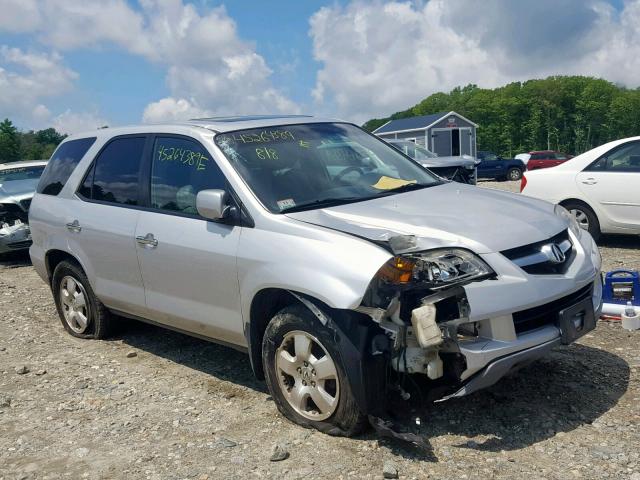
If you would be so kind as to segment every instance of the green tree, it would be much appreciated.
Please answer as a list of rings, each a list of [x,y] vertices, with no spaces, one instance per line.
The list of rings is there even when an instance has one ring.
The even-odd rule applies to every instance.
[[[6,119],[0,123],[0,163],[15,161],[20,160],[20,142],[18,130],[16,128],[9,119]]]
[[[536,79],[523,82],[515,82],[493,89],[484,89],[472,84],[455,88],[451,91],[434,93],[407,110],[397,112],[387,118],[374,119],[364,124],[365,128],[372,130],[392,119],[443,112],[455,111],[479,124],[477,135],[479,149],[494,151],[504,156],[512,156],[521,152],[548,148],[577,154],[611,140],[640,134],[640,89],[628,90],[605,80],[582,76],[553,76],[545,79]]]

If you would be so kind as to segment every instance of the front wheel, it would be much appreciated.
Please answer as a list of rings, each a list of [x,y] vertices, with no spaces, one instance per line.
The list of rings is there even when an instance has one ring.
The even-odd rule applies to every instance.
[[[522,171],[518,168],[513,168],[508,171],[507,178],[511,181],[517,181],[521,179],[522,177]]]
[[[262,359],[268,388],[279,411],[290,420],[307,428],[315,428],[331,435],[352,436],[363,430],[366,424],[366,418],[357,405],[349,384],[333,334],[328,328],[324,327],[308,309],[301,305],[294,305],[285,308],[273,317],[266,329],[263,340]]]

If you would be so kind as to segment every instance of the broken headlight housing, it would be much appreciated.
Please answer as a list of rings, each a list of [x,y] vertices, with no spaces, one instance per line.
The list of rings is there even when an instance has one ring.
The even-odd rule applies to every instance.
[[[433,289],[439,289],[485,278],[494,274],[493,270],[478,256],[467,250],[456,248],[448,248],[444,249],[438,249],[392,257],[379,271],[377,276],[384,282],[396,285],[416,286]]]
[[[580,238],[582,233],[582,229],[578,223],[574,215],[561,205],[557,204],[554,208],[554,214],[562,218],[566,219],[569,223],[569,228],[576,237]]]

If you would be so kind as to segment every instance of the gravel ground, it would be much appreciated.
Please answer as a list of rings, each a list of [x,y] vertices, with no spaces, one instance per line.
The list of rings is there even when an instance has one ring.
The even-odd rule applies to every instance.
[[[639,332],[626,332],[616,323],[600,322],[596,330],[571,347],[563,347],[484,392],[440,404],[407,406],[422,420],[420,426],[406,424],[429,440],[430,449],[418,450],[376,436],[372,431],[356,439],[335,438],[292,425],[278,414],[262,383],[253,380],[247,356],[236,351],[154,327],[126,320],[120,333],[108,341],[82,341],[66,334],[58,320],[50,293],[24,255],[0,258],[0,479],[65,478],[146,479],[281,478],[379,478],[399,472],[400,478],[470,479],[475,478],[626,478],[640,480],[640,369]],[[605,270],[619,266],[640,269],[638,238],[612,237],[601,241]],[[481,186],[517,189],[512,183],[485,183]],[[275,445],[282,459],[278,462],[269,461]]]

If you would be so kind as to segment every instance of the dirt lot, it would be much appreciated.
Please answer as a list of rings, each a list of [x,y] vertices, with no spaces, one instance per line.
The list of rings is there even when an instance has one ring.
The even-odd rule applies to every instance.
[[[262,383],[253,380],[247,356],[233,350],[128,320],[121,333],[109,341],[82,341],[66,335],[56,315],[50,293],[24,256],[0,258],[0,480],[42,478],[210,479],[219,478],[382,478],[383,464],[399,471],[400,478],[470,479],[475,478],[628,478],[640,480],[640,332],[625,332],[618,324],[600,322],[597,329],[574,346],[562,348],[486,391],[441,404],[421,406],[413,413],[421,417],[421,425],[412,427],[427,438],[431,447],[425,452],[379,438],[371,432],[357,439],[342,439],[299,428],[280,417]],[[640,241],[636,238],[615,237],[602,239],[603,268],[626,267],[640,269]],[[273,444],[282,444],[291,457],[278,463],[269,461]],[[514,188],[510,183],[482,184],[486,187]]]

